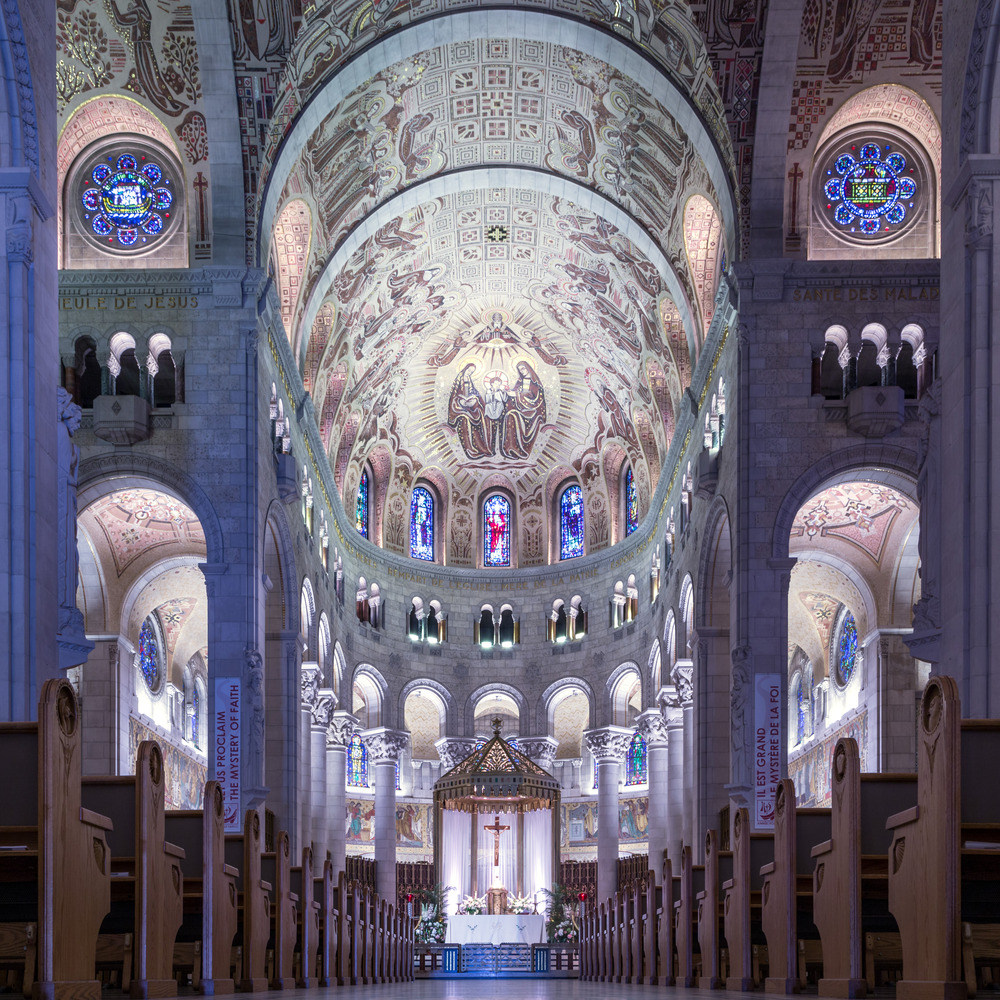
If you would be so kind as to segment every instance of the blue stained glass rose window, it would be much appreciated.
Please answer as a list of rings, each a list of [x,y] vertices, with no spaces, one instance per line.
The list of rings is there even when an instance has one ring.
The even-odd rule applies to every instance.
[[[638,526],[639,519],[637,493],[635,488],[633,472],[630,466],[626,471],[625,490],[626,522],[626,535],[631,534]]]
[[[369,483],[367,471],[363,471],[358,488],[355,507],[356,525],[357,530],[363,537],[368,538],[369,510]]]
[[[83,188],[80,194],[84,221],[101,243],[114,249],[141,249],[153,242],[164,230],[170,219],[174,198],[171,181],[160,166],[140,154],[125,153],[117,156],[112,155],[97,163],[83,180]]]
[[[837,640],[836,657],[838,676],[841,684],[845,685],[851,680],[857,664],[858,650],[858,633],[855,619],[850,611],[846,611],[841,622]]]
[[[575,484],[565,488],[560,501],[560,559],[566,559],[582,556],[584,552],[584,507],[581,487]]]
[[[828,178],[823,184],[823,193],[827,200],[827,208],[836,224],[849,232],[870,236],[885,234],[901,224],[914,207],[917,194],[917,183],[904,155],[888,145],[882,146],[875,142],[867,142],[859,147],[852,146],[851,151],[842,153],[826,172]]]
[[[487,499],[483,506],[484,525],[484,565],[488,567],[509,567],[511,563],[510,538],[511,534],[509,501],[503,495],[495,494]]]
[[[434,499],[429,490],[423,487],[416,487],[413,491],[411,502],[410,540],[412,557],[429,561],[434,561]]]
[[[150,691],[156,691],[159,684],[159,659],[155,631],[150,620],[146,619],[140,628],[138,647],[140,669],[146,684]]]

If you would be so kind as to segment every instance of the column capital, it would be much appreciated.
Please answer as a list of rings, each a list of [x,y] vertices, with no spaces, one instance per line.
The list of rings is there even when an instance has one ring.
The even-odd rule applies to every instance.
[[[378,727],[361,732],[361,737],[368,751],[369,757],[372,763],[396,762],[406,747],[409,741],[409,732],[394,730],[384,727]]]
[[[666,721],[659,709],[648,709],[639,715],[636,721],[636,730],[644,739],[648,747],[659,746],[668,746],[668,729]]]
[[[517,747],[531,760],[546,771],[550,771],[553,763],[558,746],[558,741],[549,735],[540,737],[517,737]]]
[[[657,702],[668,728],[671,729],[682,725],[682,707],[679,694],[676,685],[669,684],[661,687],[657,695]]]
[[[434,742],[435,747],[446,770],[450,770],[467,757],[475,750],[478,740],[473,737],[443,737]]]
[[[350,742],[354,734],[360,727],[357,718],[345,710],[334,709],[331,714],[327,729],[327,748],[346,748]]]
[[[589,750],[598,763],[621,763],[624,759],[633,736],[634,730],[625,727],[615,726],[607,726],[602,728],[585,731],[583,735]]]
[[[678,660],[671,671],[670,678],[676,690],[679,703],[681,708],[690,708],[693,703],[693,660]]]
[[[322,673],[317,662],[306,662],[301,665],[300,682],[301,704],[312,712],[318,699]]]
[[[316,702],[311,706],[312,726],[327,731],[338,702],[336,695],[332,689],[318,688]]]

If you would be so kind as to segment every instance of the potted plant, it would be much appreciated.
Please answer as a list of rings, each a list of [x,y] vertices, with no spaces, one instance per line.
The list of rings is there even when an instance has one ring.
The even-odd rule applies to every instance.
[[[546,925],[548,940],[553,943],[575,943],[579,935],[576,921],[576,905],[572,890],[558,883],[554,883],[551,890],[542,889],[548,899],[548,916]]]
[[[446,921],[444,895],[452,887],[445,887],[439,882],[429,889],[422,891],[418,897],[418,901],[420,908],[420,919],[414,931],[414,936],[416,943],[426,945],[443,943],[446,935]]]

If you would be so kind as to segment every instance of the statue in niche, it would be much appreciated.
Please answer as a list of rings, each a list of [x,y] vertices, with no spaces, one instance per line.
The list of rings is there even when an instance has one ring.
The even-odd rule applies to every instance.
[[[59,477],[58,514],[59,523],[58,554],[60,573],[60,604],[65,608],[76,608],[76,590],[78,573],[77,526],[77,492],[80,451],[72,440],[81,423],[82,411],[64,388],[57,388],[60,426],[58,434],[58,473]]]

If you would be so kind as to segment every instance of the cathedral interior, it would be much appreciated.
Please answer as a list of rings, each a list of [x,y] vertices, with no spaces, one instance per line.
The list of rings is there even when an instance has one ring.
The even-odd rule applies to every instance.
[[[993,190],[1000,175],[998,0],[359,0],[4,0],[1,12],[0,200],[5,204],[7,432],[0,447],[8,482],[0,501],[0,721],[33,720],[45,680],[68,678],[80,706],[83,776],[133,774],[143,740],[162,748],[166,809],[201,809],[206,780],[223,782],[228,830],[250,809],[340,871],[359,858],[375,861],[378,891],[393,901],[412,874],[442,861],[437,782],[496,734],[553,779],[552,853],[536,874],[510,870],[511,893],[539,892],[572,868],[601,899],[616,891],[620,859],[706,860],[705,829],[724,831],[743,808],[755,832],[773,828],[778,780],[791,779],[799,808],[828,808],[837,742],[855,740],[862,774],[917,771],[921,695],[931,677],[954,677],[964,717],[1000,718],[1000,622],[991,595],[999,587],[1000,451],[991,444],[1000,409]],[[493,840],[480,831],[479,860],[458,888],[485,891]],[[496,845],[512,855],[518,832],[497,815]]]

